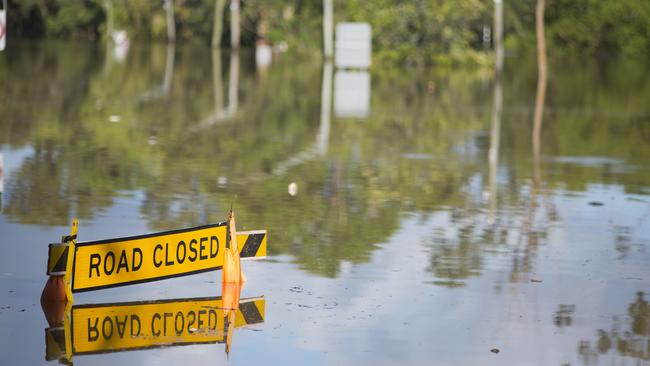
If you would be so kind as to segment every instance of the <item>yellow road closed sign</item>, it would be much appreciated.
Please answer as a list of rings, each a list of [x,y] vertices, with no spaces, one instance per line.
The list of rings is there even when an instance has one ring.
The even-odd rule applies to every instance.
[[[75,246],[72,270],[72,292],[79,292],[132,284],[216,270],[222,268],[226,243],[226,222],[216,224],[130,237],[87,242],[78,242]],[[266,231],[237,232],[237,238],[242,259],[262,258],[266,256]],[[61,248],[51,244],[47,272],[53,272],[65,267],[66,256]]]

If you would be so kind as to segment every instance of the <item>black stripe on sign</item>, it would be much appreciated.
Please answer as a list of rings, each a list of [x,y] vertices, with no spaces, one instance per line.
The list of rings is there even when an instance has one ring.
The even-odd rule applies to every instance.
[[[74,235],[72,235],[64,236],[62,242],[65,243],[69,242],[73,240],[76,240],[77,236],[76,234]]]
[[[48,273],[48,275],[52,272],[65,272],[66,270],[67,260],[69,248],[69,246],[65,247],[61,256],[53,267]]]
[[[254,301],[250,301],[252,302],[240,303],[239,309],[244,317],[246,324],[250,325],[251,324],[255,324],[264,322],[264,318],[260,313]]]
[[[255,257],[256,254],[259,249],[263,239],[264,239],[265,233],[259,233],[257,234],[250,234],[247,239],[244,245],[240,254],[241,258],[251,257]]]

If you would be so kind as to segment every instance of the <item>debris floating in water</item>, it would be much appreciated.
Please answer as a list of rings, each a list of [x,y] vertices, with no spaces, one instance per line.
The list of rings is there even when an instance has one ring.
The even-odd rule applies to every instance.
[[[119,115],[111,115],[109,118],[109,122],[115,123],[120,122],[121,118]]]
[[[494,348],[489,351],[496,354],[497,354],[501,351],[497,348]]]
[[[297,183],[293,182],[291,182],[288,186],[288,191],[289,195],[294,196],[296,196],[298,192],[298,187]]]
[[[597,201],[593,201],[589,202],[589,205],[594,206],[603,206],[604,204],[604,203]]]

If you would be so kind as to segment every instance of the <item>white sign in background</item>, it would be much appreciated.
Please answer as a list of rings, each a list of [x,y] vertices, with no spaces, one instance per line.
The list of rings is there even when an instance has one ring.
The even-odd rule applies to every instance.
[[[344,22],[336,25],[335,63],[338,68],[351,68],[366,69],[370,67],[372,50],[371,43],[371,26],[367,23],[354,23]]]
[[[6,44],[6,8],[1,10],[0,11],[0,51],[4,51]]]

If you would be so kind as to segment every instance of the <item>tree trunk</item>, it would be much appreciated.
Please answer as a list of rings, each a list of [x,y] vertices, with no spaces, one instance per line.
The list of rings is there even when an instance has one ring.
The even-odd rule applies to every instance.
[[[173,4],[173,0],[165,0],[165,4],[167,24],[168,42],[172,43],[175,42],[175,38],[176,34],[175,29],[174,8]]]
[[[234,50],[238,50],[240,47],[240,0],[231,0],[230,11],[231,9],[231,48]]]
[[[107,42],[110,42],[114,28],[114,12],[113,7],[112,0],[106,0],[105,3],[106,10],[107,16],[107,22],[106,20],[107,25],[106,38]]]
[[[212,38],[212,48],[221,48],[221,41],[223,30],[223,22],[224,14],[225,0],[215,0],[214,22]]]
[[[323,34],[324,50],[324,54],[326,58],[331,58],[333,54],[333,7],[332,0],[323,0]]]
[[[494,22],[494,40],[496,63],[495,61],[497,74],[501,74],[503,67],[504,50],[503,49],[503,7],[502,0],[495,0],[494,3],[495,7]]]

